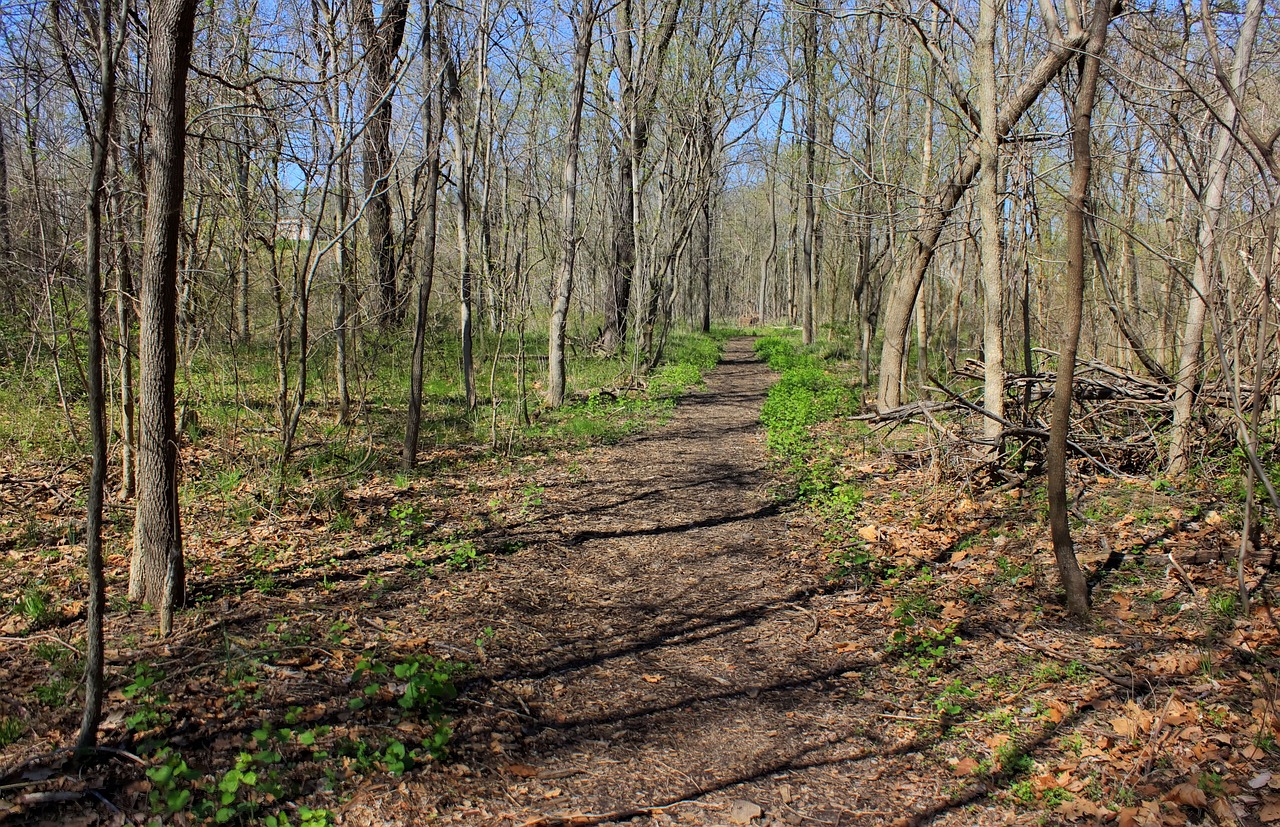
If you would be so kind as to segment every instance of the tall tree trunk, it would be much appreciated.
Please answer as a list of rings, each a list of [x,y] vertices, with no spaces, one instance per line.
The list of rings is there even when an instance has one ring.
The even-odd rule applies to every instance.
[[[235,310],[233,325],[235,342],[243,346],[251,342],[250,317],[249,277],[252,258],[252,246],[250,168],[250,152],[247,146],[241,145],[235,148],[236,172],[236,192],[240,210],[236,272],[234,288]]]
[[[7,259],[13,251],[9,181],[5,133],[3,126],[3,119],[0,119],[0,261]]]
[[[132,266],[122,193],[117,192],[114,199],[116,206],[114,217],[118,226],[118,236],[115,242],[120,253],[116,269],[116,323],[118,344],[120,409],[119,421],[121,462],[120,485],[118,495],[123,502],[134,498],[136,487],[136,450],[137,440],[133,338],[133,297]],[[116,175],[120,175],[118,156],[115,165]]]
[[[441,159],[440,155],[445,115],[443,91],[437,84],[432,91],[432,99],[424,106],[423,129],[427,144],[427,164],[423,226],[423,251],[420,265],[411,362],[411,382],[405,438],[400,467],[406,472],[416,465],[421,420],[426,332],[430,294],[433,286],[438,226],[438,195],[441,172]],[[424,35],[424,54],[430,68],[431,36],[429,28]],[[424,8],[424,27],[430,23],[430,8]]]
[[[460,367],[467,407],[470,411],[477,405],[473,349],[473,282],[469,255],[470,189],[468,160],[462,118],[458,107],[454,136],[456,192],[458,203],[456,233],[458,253],[459,291],[459,333],[461,342]]]
[[[98,31],[99,99],[94,121],[85,125],[91,145],[92,160],[85,205],[85,269],[87,288],[88,361],[88,402],[90,422],[92,463],[87,492],[86,563],[88,588],[85,660],[85,703],[76,749],[85,750],[95,747],[104,693],[104,642],[103,625],[106,601],[102,533],[103,504],[106,484],[107,448],[106,415],[107,404],[104,383],[102,276],[102,258],[101,254],[103,203],[107,195],[107,170],[114,116],[119,45],[124,39],[123,32],[114,32],[110,2],[99,0],[97,25]],[[121,24],[127,18],[121,13]]]
[[[403,40],[407,18],[408,0],[392,0],[382,5],[381,19],[375,19],[373,0],[358,0],[355,9],[356,21],[366,53],[367,68],[366,72],[365,103],[367,123],[364,134],[364,174],[367,197],[365,215],[376,294],[376,315],[383,328],[394,322],[398,300],[394,233],[391,220],[390,178],[394,162],[390,141],[395,83],[393,72],[394,60]]]
[[[803,223],[801,233],[802,250],[799,264],[800,270],[802,343],[808,345],[814,342],[816,275],[814,266],[815,250],[815,181],[817,106],[817,7],[809,7],[802,12],[803,27],[802,42],[805,84],[805,95],[803,191]]]
[[[652,110],[668,48],[679,16],[682,0],[667,0],[651,45],[643,39],[633,45],[634,30],[631,0],[620,0],[617,6],[616,47],[615,56],[619,71],[619,92],[621,133],[619,140],[619,193],[614,217],[613,256],[605,298],[605,316],[600,345],[611,352],[625,345],[631,296],[635,273],[639,222],[642,209],[639,187],[638,170],[648,144]]]
[[[997,23],[997,0],[981,0],[975,57],[975,71],[977,78],[980,133],[978,138],[980,174],[976,196],[982,229],[981,244],[982,279],[984,300],[983,313],[984,408],[994,416],[983,418],[985,439],[989,446],[989,458],[997,461],[1001,451],[1000,441],[1003,425],[995,417],[1004,417],[1003,274],[1001,247],[1001,218],[999,206],[999,127],[997,123],[997,92],[995,58],[995,39]]]
[[[148,51],[151,76],[148,130],[150,137],[145,225],[140,289],[139,474],[133,560],[130,575],[130,597],[159,607],[161,634],[171,633],[174,608],[185,603],[185,574],[178,500],[178,444],[174,414],[175,398],[178,241],[185,180],[186,92],[197,0],[154,0],[149,7]]]
[[[572,290],[576,254],[580,239],[577,224],[577,195],[582,119],[585,100],[586,76],[592,44],[596,11],[595,0],[582,0],[579,16],[574,22],[575,35],[574,52],[574,78],[571,94],[569,126],[562,177],[563,187],[561,214],[562,233],[561,254],[549,327],[547,404],[554,408],[563,404],[566,384],[565,345],[568,313]]]
[[[1200,377],[1206,318],[1213,291],[1214,271],[1218,265],[1217,228],[1225,197],[1226,182],[1236,143],[1235,132],[1239,118],[1235,95],[1230,95],[1224,104],[1214,152],[1209,161],[1206,184],[1202,191],[1196,250],[1189,301],[1178,364],[1169,452],[1168,470],[1171,475],[1179,475],[1188,471],[1192,458],[1191,420]],[[1229,81],[1233,89],[1240,89],[1250,63],[1261,12],[1261,0],[1250,0],[1239,38]]]
[[[1047,492],[1050,525],[1056,566],[1065,591],[1068,611],[1078,618],[1085,618],[1090,610],[1087,584],[1076,558],[1070,532],[1066,477],[1066,452],[1072,404],[1074,370],[1083,314],[1086,212],[1089,208],[1089,186],[1091,174],[1091,122],[1107,28],[1111,18],[1111,0],[1095,0],[1085,53],[1081,60],[1080,79],[1071,116],[1072,170],[1065,225],[1067,265],[1066,330],[1060,352],[1047,454]]]
[[[710,196],[704,199],[700,210],[699,235],[700,247],[697,258],[701,285],[701,315],[699,328],[702,333],[710,333],[711,328],[712,306],[712,207]]]
[[[929,209],[913,230],[906,268],[894,281],[886,297],[877,406],[883,413],[902,404],[898,381],[905,355],[910,321],[916,298],[946,222],[977,174],[981,165],[978,142],[975,138],[966,148],[953,172],[930,196]],[[1001,107],[997,119],[997,133],[1001,138],[1013,128],[1042,92],[1083,45],[1087,35],[1078,33],[1055,42]]]

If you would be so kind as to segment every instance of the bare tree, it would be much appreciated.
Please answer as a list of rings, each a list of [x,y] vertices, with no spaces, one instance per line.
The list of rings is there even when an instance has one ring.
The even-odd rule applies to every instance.
[[[140,336],[138,501],[129,596],[159,607],[161,634],[171,633],[174,609],[185,602],[185,572],[178,501],[178,448],[175,415],[174,379],[177,364],[176,335],[178,245],[185,179],[187,77],[191,58],[196,0],[156,0],[148,5],[148,45],[151,97],[148,121],[147,201],[140,291]]]
[[[585,100],[587,72],[594,35],[596,0],[579,0],[578,12],[572,16],[574,31],[573,66],[573,85],[570,94],[570,110],[562,179],[563,186],[561,212],[562,232],[561,253],[549,326],[548,377],[547,404],[552,407],[561,406],[565,396],[565,345],[569,304],[572,293],[575,261],[579,244],[581,240],[577,224],[578,167],[581,150],[582,117]]]
[[[619,0],[615,11],[614,54],[619,76],[619,115],[621,136],[618,141],[618,184],[611,267],[605,298],[605,315],[601,344],[607,350],[616,350],[625,344],[637,253],[637,235],[643,208],[640,184],[640,168],[649,143],[653,110],[667,53],[680,13],[682,0],[665,0],[660,20],[650,39],[642,36],[645,32],[642,21],[636,19],[635,0]]]
[[[380,17],[376,18],[372,0],[355,0],[356,25],[365,49],[366,74],[365,103],[367,119],[364,132],[364,175],[367,194],[366,221],[376,288],[376,314],[384,327],[393,320],[398,302],[395,256],[395,240],[391,219],[390,176],[394,165],[390,138],[396,81],[394,62],[403,40],[407,20],[408,0],[390,0],[382,5]]]
[[[976,176],[982,164],[977,139],[968,143],[949,176],[937,184],[929,197],[928,207],[911,232],[904,268],[894,280],[885,300],[883,338],[878,386],[877,407],[884,412],[901,404],[900,381],[911,317],[917,296],[947,221]],[[1045,22],[1049,43],[1048,49],[1027,73],[1020,84],[1008,94],[997,112],[996,131],[1002,140],[1036,101],[1044,90],[1077,53],[1088,35],[1082,31],[1062,31],[1052,5],[1046,0],[1041,9],[1048,11]]]
[[[1206,181],[1200,193],[1200,210],[1195,257],[1190,287],[1191,291],[1177,368],[1172,430],[1170,436],[1168,470],[1173,475],[1186,473],[1191,461],[1191,422],[1201,371],[1206,319],[1213,294],[1214,275],[1219,257],[1218,226],[1225,199],[1227,177],[1238,141],[1235,134],[1239,121],[1238,96],[1230,94],[1217,118],[1221,125],[1206,170]],[[1246,15],[1239,38],[1229,78],[1223,78],[1225,88],[1239,89],[1249,68],[1260,17],[1259,13]],[[1255,0],[1250,9],[1260,9],[1262,5]]]
[[[996,0],[981,0],[974,58],[977,81],[980,127],[978,139],[980,174],[976,196],[981,222],[981,255],[983,294],[983,343],[984,385],[983,406],[992,416],[984,417],[984,435],[990,446],[990,457],[997,460],[1001,452],[1000,439],[1004,414],[1004,302],[999,183],[1001,177],[999,159],[1000,136],[997,120],[997,84],[995,62],[995,41],[998,12]]]
[[[423,107],[423,131],[426,142],[427,161],[424,213],[422,224],[423,250],[419,267],[417,301],[413,337],[409,404],[401,467],[406,471],[416,465],[422,405],[423,373],[429,300],[434,278],[438,222],[438,197],[441,172],[441,145],[445,119],[444,92],[434,70],[430,24],[432,10],[424,2],[423,25],[423,51],[431,81],[425,86],[430,90],[431,100]],[[440,49],[448,48],[441,38]]]
[[[1066,331],[1060,352],[1047,457],[1047,494],[1055,562],[1065,590],[1068,611],[1080,619],[1089,613],[1088,587],[1076,558],[1070,532],[1066,480],[1066,452],[1073,397],[1073,380],[1083,312],[1085,257],[1085,219],[1089,206],[1089,187],[1092,163],[1091,124],[1106,34],[1112,15],[1112,0],[1095,0],[1084,53],[1079,61],[1080,73],[1071,115],[1072,177],[1067,202],[1066,225],[1067,280],[1066,291]]]

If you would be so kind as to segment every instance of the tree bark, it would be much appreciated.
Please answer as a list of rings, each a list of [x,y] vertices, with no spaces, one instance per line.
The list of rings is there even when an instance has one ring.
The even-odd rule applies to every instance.
[[[367,68],[365,94],[367,123],[364,134],[364,168],[365,188],[368,194],[365,215],[376,293],[375,315],[384,328],[394,321],[399,298],[396,275],[395,239],[391,219],[390,178],[394,162],[390,141],[395,85],[393,70],[394,59],[401,45],[406,27],[408,0],[391,0],[383,5],[381,18],[376,20],[372,0],[356,0],[356,21],[366,53]]]
[[[1047,449],[1047,493],[1050,527],[1056,564],[1066,595],[1067,610],[1074,616],[1083,619],[1090,613],[1087,583],[1076,559],[1070,531],[1066,479],[1066,452],[1072,402],[1074,370],[1083,314],[1085,255],[1085,228],[1091,172],[1091,122],[1107,28],[1111,17],[1111,0],[1096,0],[1080,72],[1080,80],[1071,117],[1072,171],[1065,225],[1067,263],[1066,330],[1061,348],[1053,402],[1050,436]]]
[[[583,0],[579,17],[575,22],[574,71],[569,124],[562,178],[563,188],[561,210],[562,233],[561,254],[549,327],[547,405],[553,408],[563,405],[566,381],[565,347],[568,312],[572,291],[576,254],[580,239],[577,224],[577,193],[582,121],[585,100],[586,76],[592,44],[596,11],[595,0]]]
[[[632,0],[620,0],[617,7],[616,44],[615,55],[619,70],[621,135],[618,142],[619,187],[617,204],[614,216],[613,255],[605,297],[605,316],[600,345],[608,351],[615,351],[625,345],[636,262],[638,225],[641,212],[638,169],[648,144],[653,105],[666,55],[679,16],[682,0],[668,0],[651,46],[647,48],[642,39],[637,46],[633,44]]]
[[[197,0],[153,0],[149,10],[148,48],[151,77],[148,129],[150,137],[147,198],[140,289],[140,336],[138,497],[129,596],[159,607],[161,634],[171,633],[173,610],[185,602],[185,574],[177,490],[178,443],[174,415],[174,385],[176,366],[176,332],[178,245],[185,179],[186,94]]]
[[[432,92],[432,99],[424,108],[423,127],[427,142],[427,164],[423,226],[423,249],[419,275],[411,363],[411,382],[405,438],[401,460],[401,468],[407,472],[416,465],[421,418],[426,334],[429,301],[434,279],[438,224],[438,195],[441,172],[441,146],[445,115],[443,89],[437,84]],[[429,29],[424,35],[424,54],[430,67],[431,35]],[[424,25],[430,25],[430,9],[424,9]]]
[[[877,408],[882,412],[900,406],[901,396],[898,380],[905,355],[910,320],[915,301],[947,220],[974,179],[981,166],[978,143],[975,139],[966,148],[953,172],[931,195],[929,208],[914,228],[905,271],[897,278],[890,289],[885,305]],[[997,133],[1002,138],[1013,128],[1042,92],[1076,53],[1087,37],[1083,34],[1075,34],[1054,43],[1000,109],[997,119]]]
[[[816,276],[814,264],[815,254],[815,200],[814,185],[816,158],[817,85],[816,67],[817,57],[817,7],[810,7],[802,12],[803,25],[802,40],[805,86],[804,144],[803,221],[801,232],[802,247],[799,272],[802,301],[801,312],[802,342],[806,345],[813,344],[815,329],[814,312],[815,308]]]
[[[1209,161],[1206,183],[1201,196],[1201,211],[1188,308],[1177,369],[1168,465],[1169,475],[1181,475],[1189,469],[1192,457],[1191,420],[1200,376],[1208,303],[1212,296],[1213,274],[1218,262],[1217,228],[1225,197],[1226,181],[1237,140],[1234,133],[1240,118],[1235,95],[1229,95],[1225,103],[1214,151]],[[1248,70],[1261,13],[1261,0],[1250,0],[1228,83],[1234,89],[1239,89]]]
[[[997,21],[997,5],[995,0],[981,0],[975,55],[975,73],[977,77],[980,130],[978,140],[980,175],[976,196],[982,229],[980,257],[984,300],[983,317],[984,408],[994,416],[983,418],[984,437],[989,446],[989,458],[996,462],[1001,453],[1000,438],[1004,425],[995,417],[1004,418],[1004,374],[1003,279],[999,185],[1000,178],[999,151],[1001,135],[997,121],[997,91],[995,61],[995,40]]]
[[[2,120],[0,120],[0,260],[8,259],[13,250],[9,181],[5,134]]]
[[[102,258],[101,254],[103,203],[107,195],[107,169],[116,97],[116,67],[124,32],[114,33],[110,5],[107,0],[99,0],[97,25],[98,39],[99,103],[93,122],[85,124],[91,146],[91,168],[85,203],[85,269],[87,293],[88,359],[88,402],[90,422],[92,463],[87,491],[86,564],[88,589],[85,658],[85,703],[76,749],[85,750],[95,747],[104,693],[104,641],[105,587],[102,522],[107,467],[106,396],[104,388],[103,308],[102,297]]]

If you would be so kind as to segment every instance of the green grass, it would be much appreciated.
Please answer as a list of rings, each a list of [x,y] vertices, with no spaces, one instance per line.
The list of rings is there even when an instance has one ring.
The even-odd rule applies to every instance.
[[[276,491],[282,479],[285,497],[306,497],[302,505],[333,506],[305,489],[396,466],[404,433],[410,378],[411,337],[401,329],[351,341],[349,375],[353,411],[350,423],[338,426],[333,342],[330,338],[315,339],[308,369],[308,397],[288,469],[278,468],[281,433],[274,348],[266,331],[259,332],[252,345],[232,350],[218,343],[201,345],[175,380],[178,407],[193,413],[196,424],[184,435],[201,449],[201,462],[184,469],[182,503],[218,512],[229,524],[246,525],[276,506]],[[546,381],[546,333],[541,323],[531,322],[524,336],[524,382],[520,382],[518,335],[477,331],[474,354],[478,407],[473,411],[466,408],[459,367],[460,348],[451,320],[440,320],[427,331],[420,455],[428,460],[436,449],[490,444],[504,452],[536,451],[613,440],[665,419],[679,396],[700,385],[718,360],[727,331],[706,335],[672,332],[663,359],[646,379],[647,390],[609,396],[589,391],[633,386],[634,357],[628,353],[602,357],[577,337],[568,348],[567,379],[572,403],[554,411],[543,409],[542,394]],[[61,410],[48,352],[34,367],[0,378],[0,452],[20,467],[56,461],[84,462],[88,435],[84,396],[69,346],[65,343],[60,371],[70,406],[69,415]],[[290,394],[296,386],[296,349],[290,365]],[[113,428],[118,405],[114,395],[110,401]],[[32,604],[22,610],[30,616],[39,612]]]

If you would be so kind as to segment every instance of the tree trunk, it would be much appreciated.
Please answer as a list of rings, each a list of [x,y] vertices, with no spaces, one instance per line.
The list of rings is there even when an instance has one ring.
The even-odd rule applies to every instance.
[[[432,92],[432,99],[424,107],[423,130],[426,137],[428,154],[423,226],[423,249],[420,267],[411,364],[411,379],[407,423],[401,461],[401,470],[408,471],[416,465],[421,418],[426,330],[428,322],[428,306],[434,278],[438,224],[438,193],[441,174],[441,159],[440,155],[445,115],[443,89],[437,84]],[[424,53],[430,68],[431,42],[429,28],[424,35]],[[430,12],[424,8],[424,25],[429,25]]]
[[[1066,477],[1066,451],[1072,404],[1074,370],[1083,314],[1085,255],[1085,222],[1091,173],[1091,120],[1106,34],[1111,16],[1111,0],[1095,0],[1085,53],[1081,61],[1080,79],[1071,115],[1072,171],[1065,225],[1067,263],[1066,330],[1060,352],[1047,454],[1047,492],[1050,525],[1056,566],[1065,591],[1068,611],[1077,618],[1086,618],[1090,609],[1087,584],[1077,561],[1070,532]]]
[[[995,0],[981,0],[975,57],[975,72],[977,78],[980,131],[978,139],[980,174],[976,196],[982,229],[981,244],[982,279],[984,300],[983,315],[984,408],[994,416],[982,418],[990,460],[997,461],[1001,453],[1000,438],[1004,425],[994,417],[1004,418],[1003,274],[1001,244],[1001,224],[999,188],[1000,175],[999,158],[1000,135],[997,120],[995,50],[997,7]]]
[[[815,323],[814,316],[816,284],[816,275],[814,271],[815,245],[815,200],[814,185],[816,153],[817,90],[816,66],[817,60],[817,8],[810,8],[802,13],[803,26],[802,41],[806,99],[804,124],[803,221],[801,233],[802,248],[799,273],[802,302],[801,311],[802,341],[805,345],[813,344]]]
[[[154,0],[149,9],[148,51],[151,76],[148,130],[151,139],[147,177],[147,199],[140,287],[139,474],[133,560],[130,575],[130,597],[159,607],[161,634],[171,633],[173,610],[185,602],[185,575],[177,491],[178,444],[174,414],[175,397],[178,242],[185,181],[186,91],[197,0]]]
[[[85,203],[85,271],[87,286],[88,364],[88,403],[90,423],[92,463],[87,492],[86,549],[86,568],[88,588],[85,658],[85,704],[76,749],[85,750],[95,747],[104,693],[104,642],[105,584],[102,536],[102,519],[107,467],[106,397],[104,386],[104,369],[101,247],[103,203],[107,193],[106,179],[116,95],[116,67],[124,32],[114,33],[108,0],[100,0],[98,10],[98,52],[100,100],[94,121],[85,125],[91,145],[91,169]]]
[[[355,10],[357,24],[366,52],[367,67],[365,97],[367,123],[364,134],[364,176],[367,193],[366,222],[376,293],[375,313],[381,326],[386,327],[394,321],[398,300],[396,277],[395,239],[391,219],[390,179],[394,162],[390,141],[395,83],[392,69],[395,57],[401,45],[406,27],[408,0],[392,0],[382,5],[381,19],[375,19],[373,0],[358,0]]]
[[[1207,180],[1201,196],[1201,210],[1188,310],[1177,369],[1168,465],[1169,475],[1181,475],[1189,469],[1192,457],[1191,419],[1200,376],[1205,324],[1213,289],[1214,273],[1218,261],[1217,240],[1218,220],[1223,207],[1227,177],[1236,143],[1235,131],[1239,118],[1234,96],[1228,96],[1224,106],[1214,152],[1208,163]],[[1250,63],[1259,20],[1257,14],[1247,14],[1238,42],[1229,82],[1234,89],[1240,88]],[[1250,11],[1258,8],[1258,0],[1251,0]]]
[[[469,258],[470,186],[467,152],[461,115],[459,113],[454,134],[456,193],[458,201],[458,211],[456,229],[458,251],[459,285],[459,332],[461,343],[460,367],[465,396],[468,409],[473,410],[477,403],[475,380],[473,348],[473,317],[472,275]]]
[[[10,194],[7,157],[5,146],[6,142],[2,119],[0,119],[0,261],[7,259],[13,251],[13,242],[11,224]]]
[[[633,45],[632,0],[620,0],[617,6],[616,49],[615,56],[619,71],[621,135],[619,139],[619,193],[614,217],[613,256],[605,298],[605,316],[600,345],[610,352],[625,346],[631,297],[635,273],[639,217],[641,213],[638,170],[648,143],[652,110],[668,48],[678,19],[682,0],[667,0],[651,47],[641,40],[637,46]]]
[[[877,406],[882,413],[902,404],[898,380],[905,354],[910,321],[916,298],[946,222],[981,167],[977,139],[968,145],[950,177],[931,194],[928,210],[915,227],[905,270],[894,282],[886,299]],[[1014,127],[1047,86],[1076,53],[1085,40],[1085,35],[1077,34],[1054,43],[1000,109],[997,119],[997,134],[1002,138]]]
[[[563,185],[561,212],[562,233],[561,256],[557,274],[555,294],[549,326],[547,404],[554,408],[563,404],[566,384],[565,346],[568,310],[571,297],[577,248],[580,240],[577,224],[577,192],[582,120],[585,98],[586,76],[592,46],[596,9],[594,0],[582,0],[580,16],[575,22],[574,79],[571,94],[569,129],[562,177]]]
[[[116,271],[116,321],[118,344],[120,406],[120,435],[121,467],[120,484],[118,496],[123,502],[134,498],[136,487],[136,451],[137,439],[135,393],[132,319],[133,299],[132,267],[129,242],[124,227],[123,208],[117,210],[116,218],[121,226],[119,237],[116,241],[120,258]]]

